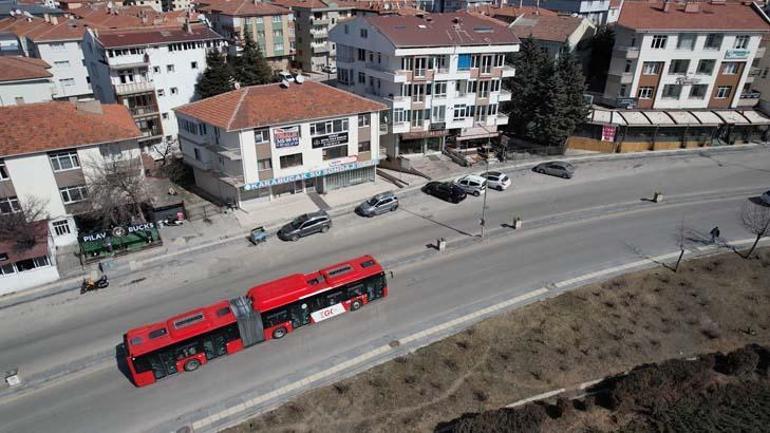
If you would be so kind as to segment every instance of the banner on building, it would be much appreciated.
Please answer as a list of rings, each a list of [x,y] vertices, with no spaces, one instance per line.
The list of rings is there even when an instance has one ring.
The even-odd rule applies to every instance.
[[[300,142],[300,137],[298,125],[293,127],[285,128],[274,128],[274,140],[276,148],[284,148],[298,146]]]
[[[340,133],[326,135],[312,138],[312,147],[313,149],[329,147],[340,145],[348,144],[348,132],[344,132]]]
[[[617,129],[617,127],[613,125],[604,125],[602,129],[602,141],[610,142],[614,142]]]

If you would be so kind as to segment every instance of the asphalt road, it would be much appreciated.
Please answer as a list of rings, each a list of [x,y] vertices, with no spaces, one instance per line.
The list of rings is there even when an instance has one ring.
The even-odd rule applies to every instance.
[[[527,172],[512,172],[514,187],[505,192],[490,191],[487,202],[488,240],[468,246],[452,254],[397,270],[388,299],[325,324],[304,328],[281,341],[264,344],[207,366],[194,374],[183,374],[141,390],[133,387],[111,361],[96,371],[23,396],[0,399],[0,432],[137,432],[176,426],[174,419],[236,401],[243,395],[264,392],[349,357],[480,306],[560,280],[676,249],[679,227],[683,224],[694,245],[717,223],[726,239],[738,239],[750,236],[739,226],[738,211],[747,198],[770,188],[770,153],[763,149],[709,156],[695,155],[579,164],[576,178],[568,181]],[[420,194],[404,200],[399,212],[368,220],[352,215],[337,218],[331,232],[289,244],[273,239],[260,247],[234,246],[203,252],[172,262],[159,271],[138,272],[132,280],[118,281],[105,291],[87,296],[60,295],[3,311],[0,320],[0,368],[21,367],[23,374],[33,375],[101,353],[111,353],[127,328],[158,320],[196,306],[244,293],[250,285],[289,273],[305,272],[366,252],[386,261],[426,251],[426,245],[441,236],[454,243],[472,239],[478,234],[482,199],[470,197],[459,205],[451,205]],[[511,234],[502,226],[516,214],[524,219],[524,231]],[[661,189],[667,200],[661,206],[640,200]]]

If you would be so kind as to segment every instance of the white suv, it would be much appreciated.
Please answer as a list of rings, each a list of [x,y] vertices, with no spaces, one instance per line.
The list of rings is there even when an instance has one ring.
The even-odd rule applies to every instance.
[[[467,175],[457,179],[454,183],[456,185],[463,189],[466,193],[471,194],[477,197],[481,195],[480,194],[485,192],[487,187],[487,180],[481,176],[475,175]]]
[[[481,176],[487,179],[489,188],[494,189],[501,191],[505,190],[511,185],[511,181],[509,177],[505,174],[501,172],[495,171],[490,171],[481,174]]]

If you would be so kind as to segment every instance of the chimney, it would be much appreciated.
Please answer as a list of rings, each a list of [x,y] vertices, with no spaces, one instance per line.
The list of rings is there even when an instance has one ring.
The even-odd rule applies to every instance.
[[[700,11],[698,2],[692,1],[688,1],[685,5],[684,12],[687,13],[697,13]]]
[[[662,11],[667,13],[668,12],[670,11],[671,7],[671,3],[669,0],[665,0],[663,6]]]
[[[103,114],[102,105],[98,100],[92,99],[86,100],[79,100],[74,102],[77,111],[93,114]]]
[[[50,21],[53,25],[57,25],[58,23],[58,17],[54,15],[50,16]]]
[[[48,13],[44,13],[43,16],[44,21],[46,22],[50,22],[50,17]]]
[[[189,34],[193,34],[192,27],[189,20],[185,19],[184,25],[183,26],[183,30]]]

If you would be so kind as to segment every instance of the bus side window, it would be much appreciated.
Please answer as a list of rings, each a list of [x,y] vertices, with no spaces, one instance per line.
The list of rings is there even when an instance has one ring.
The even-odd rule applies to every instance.
[[[359,283],[352,286],[347,289],[348,294],[347,295],[348,299],[355,297],[362,296],[365,292],[364,284]]]
[[[135,369],[137,373],[140,373],[152,370],[150,359],[148,359],[154,355],[149,354],[141,356],[133,359],[134,370]]]
[[[343,301],[344,295],[343,296],[343,291],[339,289],[338,289],[331,292],[326,295],[326,306],[331,306],[339,303]]]
[[[380,274],[375,276],[370,277],[365,281],[366,285],[367,294],[370,300],[376,299],[380,298],[383,294],[384,282],[384,275]]]
[[[265,327],[269,327],[277,325],[284,322],[289,321],[289,314],[286,308],[281,309],[272,311],[265,314],[263,320]]]

